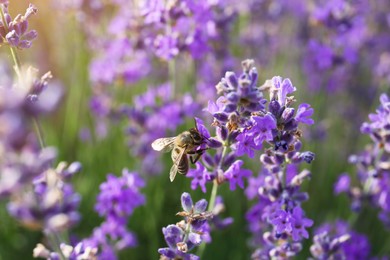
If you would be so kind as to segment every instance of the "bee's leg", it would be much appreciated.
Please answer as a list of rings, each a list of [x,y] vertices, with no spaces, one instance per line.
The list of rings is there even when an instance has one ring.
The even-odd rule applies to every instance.
[[[200,149],[200,150],[188,152],[189,153],[186,153],[190,155],[190,160],[192,164],[194,164],[199,160],[202,155],[207,149]],[[193,155],[195,155],[195,158],[192,156]]]

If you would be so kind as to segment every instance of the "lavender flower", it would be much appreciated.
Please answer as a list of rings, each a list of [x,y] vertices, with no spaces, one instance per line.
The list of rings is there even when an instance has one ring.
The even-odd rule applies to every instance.
[[[177,100],[173,98],[172,88],[171,84],[164,84],[157,87],[151,87],[144,93],[134,97],[134,106],[122,106],[122,112],[128,119],[128,125],[126,132],[128,139],[128,145],[131,149],[131,153],[135,156],[143,158],[141,169],[146,175],[153,175],[161,173],[162,166],[159,160],[159,154],[152,150],[150,143],[154,140],[161,137],[167,136],[175,130],[179,125],[183,123],[186,117],[193,117],[195,112],[199,109],[199,105],[192,98],[190,94],[184,94],[181,100]]]
[[[237,184],[240,188],[244,189],[244,179],[242,178],[248,178],[253,173],[249,170],[245,169],[241,169],[242,164],[243,166],[243,161],[239,160],[237,160],[225,171],[224,176],[230,183],[230,188],[231,190],[235,190]]]
[[[30,4],[26,11],[24,15],[18,14],[13,21],[8,11],[8,4],[2,4],[1,11],[4,15],[4,19],[0,20],[0,36],[1,34],[0,44],[7,43],[12,47],[16,47],[20,49],[30,48],[33,40],[37,37],[37,31],[33,30],[28,31],[28,21],[29,17],[38,11],[34,5]]]
[[[34,178],[38,177],[49,168],[56,156],[55,148],[39,149],[37,141],[31,130],[29,123],[38,115],[52,111],[60,97],[48,91],[42,91],[48,83],[49,74],[38,80],[36,76],[36,70],[31,68],[19,70],[20,78],[11,86],[2,86],[0,89],[1,96],[0,101],[0,120],[2,127],[0,131],[0,154],[2,155],[0,161],[0,197],[7,197],[24,189],[24,185],[28,186]]]
[[[338,259],[367,259],[370,251],[370,245],[367,238],[363,235],[352,230],[345,221],[338,221],[334,223],[327,223],[316,229],[314,239],[313,238],[314,244],[310,248],[311,253],[315,259],[327,259],[331,258]]]
[[[107,175],[107,182],[100,184],[100,192],[97,198],[97,201],[95,209],[99,214],[101,216],[117,218],[120,218],[132,215],[134,209],[145,203],[145,199],[143,195],[139,193],[139,189],[144,186],[144,181],[134,173],[130,173],[127,169],[123,169],[122,176],[123,177],[119,178],[111,174]]]
[[[161,248],[157,251],[161,254],[161,259],[174,259],[178,258],[189,259],[200,259],[197,255],[187,253],[195,247],[200,245],[204,239],[208,234],[208,228],[207,221],[213,217],[213,213],[206,211],[207,205],[207,201],[203,199],[195,203],[195,206],[189,193],[183,193],[181,197],[181,202],[183,211],[176,214],[185,218],[185,220],[174,225],[170,225],[163,229],[163,233],[166,241],[169,247],[165,248]]]
[[[144,187],[144,182],[136,173],[132,173],[124,169],[120,178],[113,175],[108,175],[106,182],[100,185],[100,192],[97,198],[95,209],[100,215],[105,217],[105,221],[98,227],[94,229],[93,233],[90,237],[83,240],[83,244],[91,248],[98,248],[97,256],[106,259],[116,259],[116,253],[119,251],[129,247],[134,247],[137,243],[135,235],[127,229],[127,220],[132,214],[135,208],[145,204],[145,198],[140,192],[140,188]]]
[[[380,98],[380,105],[374,114],[369,115],[370,122],[363,123],[361,127],[361,133],[370,135],[373,143],[359,154],[350,156],[349,163],[356,165],[357,171],[357,177],[358,183],[354,185],[351,182],[350,177],[346,174],[341,175],[335,185],[335,193],[347,193],[351,199],[351,208],[355,211],[360,211],[363,203],[368,200],[370,205],[374,205],[380,209],[379,217],[387,227],[390,227],[390,202],[389,197],[390,183],[390,179],[388,163],[390,156],[389,119],[390,111],[390,100],[386,94],[382,94]]]
[[[364,17],[365,10],[356,3],[352,4],[346,1],[329,1],[324,4],[318,4],[309,15],[312,21],[311,25],[310,38],[307,44],[307,49],[304,53],[304,70],[308,77],[308,84],[310,88],[317,91],[321,88],[326,89],[329,91],[340,90],[352,80],[351,76],[359,53],[364,45],[368,35],[367,30],[367,23]],[[331,76],[323,77],[325,71]],[[359,37],[360,41],[355,41],[356,37]]]
[[[25,191],[14,196],[8,205],[8,212],[25,226],[34,229],[41,229],[49,233],[61,232],[68,229],[79,222],[80,216],[78,212],[78,208],[80,201],[80,196],[74,192],[72,185],[66,182],[81,169],[81,165],[77,161],[68,166],[66,163],[60,163],[56,169],[48,169],[43,172],[33,180],[33,188]]]
[[[63,256],[67,259],[73,260],[82,259],[97,259],[97,248],[86,247],[83,243],[78,243],[75,247],[68,245],[62,243],[60,246],[61,252]],[[38,258],[43,258],[51,260],[61,259],[61,255],[57,252],[52,252],[48,249],[42,244],[37,244],[37,245],[34,249],[33,253],[33,257]]]

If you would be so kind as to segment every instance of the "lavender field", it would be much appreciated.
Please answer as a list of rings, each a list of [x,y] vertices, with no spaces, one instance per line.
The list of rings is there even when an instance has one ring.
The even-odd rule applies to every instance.
[[[179,259],[273,259],[363,259],[390,260],[390,0],[279,0],[30,0],[0,0],[0,259]]]

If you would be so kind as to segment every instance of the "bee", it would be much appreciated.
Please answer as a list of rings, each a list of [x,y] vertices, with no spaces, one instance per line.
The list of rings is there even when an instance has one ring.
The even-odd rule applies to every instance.
[[[197,128],[192,128],[174,137],[169,137],[156,139],[151,145],[154,150],[163,152],[167,152],[171,151],[171,157],[173,164],[170,170],[170,181],[173,182],[178,171],[182,176],[187,174],[189,169],[189,165],[187,155],[190,155],[191,164],[195,164],[199,159],[206,149],[202,149],[196,150],[200,145],[204,144],[206,138],[201,134]],[[195,158],[191,157],[196,154]]]

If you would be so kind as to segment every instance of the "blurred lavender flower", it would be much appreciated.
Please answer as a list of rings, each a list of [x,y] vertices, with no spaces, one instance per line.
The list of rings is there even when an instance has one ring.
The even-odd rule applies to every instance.
[[[390,98],[385,94],[380,95],[380,105],[374,114],[369,115],[370,122],[363,123],[361,127],[361,133],[370,135],[373,143],[359,154],[350,156],[349,163],[356,165],[357,171],[357,178],[358,184],[352,185],[350,179],[347,174],[341,175],[335,186],[335,193],[347,193],[351,200],[351,208],[355,211],[360,211],[363,202],[368,201],[369,205],[373,205],[380,209],[379,217],[387,227],[390,227],[390,166],[389,162],[390,158],[390,124],[389,120],[390,116]]]
[[[33,30],[28,31],[28,21],[29,17],[37,12],[37,9],[34,5],[30,4],[26,11],[24,15],[18,14],[13,21],[8,11],[8,3],[3,3],[0,7],[3,14],[2,18],[0,22],[0,44],[8,44],[12,47],[16,47],[20,49],[30,48],[33,40],[37,37],[37,31]]]
[[[97,248],[86,247],[83,243],[79,242],[75,247],[68,245],[62,243],[60,246],[60,249],[62,253],[62,256],[70,260],[87,259],[92,260],[97,259]],[[33,251],[33,257],[38,258],[44,258],[50,260],[54,260],[61,259],[61,255],[57,252],[52,252],[48,249],[42,244],[37,244]]]
[[[33,180],[33,187],[22,192],[14,195],[8,205],[8,212],[25,226],[34,229],[41,229],[49,233],[54,233],[63,231],[68,229],[74,225],[79,221],[80,216],[77,210],[81,199],[79,195],[74,192],[72,185],[68,182],[73,175],[81,169],[81,163],[75,162],[68,166],[66,163],[60,163],[56,169],[48,169],[43,172]]]
[[[307,43],[307,50],[303,52],[304,70],[308,78],[308,86],[313,90],[325,89],[329,91],[334,91],[346,88],[348,84],[352,79],[354,67],[362,48],[368,39],[368,26],[364,16],[367,11],[359,3],[351,3],[347,1],[329,1],[324,4],[317,4],[310,14],[310,30],[309,39]],[[328,76],[324,77],[325,72]],[[359,41],[355,40],[359,38]]]
[[[159,159],[159,154],[152,150],[149,143],[158,138],[163,137],[176,130],[179,125],[184,123],[184,118],[193,117],[199,109],[199,105],[194,101],[189,93],[183,95],[181,99],[177,100],[173,98],[172,87],[170,84],[164,84],[157,87],[150,88],[144,93],[133,98],[134,103],[133,107],[127,106],[122,107],[123,114],[128,117],[128,126],[126,132],[129,138],[128,146],[131,147],[131,153],[135,156],[143,158],[141,168],[142,172],[148,175],[153,175],[161,173],[162,169],[161,163]]]
[[[99,248],[98,254],[99,258],[108,259],[116,259],[116,253],[119,251],[129,247],[134,247],[137,243],[135,235],[126,228],[128,219],[132,214],[135,208],[145,204],[145,198],[140,192],[140,188],[144,187],[144,181],[135,173],[130,172],[126,169],[123,169],[121,178],[113,175],[107,175],[107,182],[100,184],[100,192],[97,198],[95,209],[100,215],[105,217],[105,221],[98,227],[94,229],[93,233],[90,237],[83,240],[83,244],[91,248]]]
[[[194,204],[189,193],[183,193],[181,197],[181,202],[183,211],[176,214],[185,218],[185,219],[175,225],[170,225],[163,229],[163,233],[166,241],[169,247],[157,249],[163,259],[174,259],[178,258],[183,259],[200,259],[198,256],[187,253],[195,247],[200,245],[208,235],[209,230],[207,222],[213,218],[213,213],[206,211],[207,205],[207,201],[203,199]]]
[[[313,244],[310,248],[311,253],[315,259],[363,259],[368,259],[370,250],[370,245],[367,237],[352,230],[345,221],[338,221],[334,223],[326,223],[316,229]]]
[[[31,68],[22,68],[19,72],[21,77],[11,86],[0,86],[0,161],[0,197],[4,198],[9,196],[16,192],[23,190],[25,185],[29,185],[33,179],[40,175],[48,169],[56,156],[56,151],[52,148],[38,149],[37,140],[32,133],[30,123],[38,115],[52,111],[55,107],[59,99],[58,95],[51,96],[52,92],[47,90],[43,91],[48,83],[50,73],[46,73],[42,78],[38,79],[36,75],[37,71]]]
[[[130,173],[127,169],[123,169],[122,176],[123,177],[119,178],[111,174],[107,175],[107,181],[100,185],[100,192],[97,198],[97,201],[95,209],[99,214],[101,216],[107,217],[120,218],[132,215],[134,209],[145,203],[145,199],[143,195],[139,193],[139,189],[145,185],[143,180],[137,175],[133,173]]]

